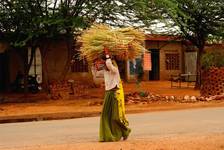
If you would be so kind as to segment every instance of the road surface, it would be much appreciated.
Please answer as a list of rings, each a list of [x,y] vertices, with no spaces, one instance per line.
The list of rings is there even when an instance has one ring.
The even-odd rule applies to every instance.
[[[52,145],[69,144],[87,142],[96,142],[97,144],[98,139],[99,117],[93,117],[89,118],[85,118],[65,120],[44,121],[34,122],[16,123],[4,124],[0,124],[0,149],[16,149],[38,145]],[[155,137],[165,136],[169,137],[170,136],[196,134],[200,135],[211,134],[224,134],[224,108],[213,108],[195,109],[172,111],[155,112],[134,114],[127,115],[130,125],[132,132],[128,140],[145,139]]]

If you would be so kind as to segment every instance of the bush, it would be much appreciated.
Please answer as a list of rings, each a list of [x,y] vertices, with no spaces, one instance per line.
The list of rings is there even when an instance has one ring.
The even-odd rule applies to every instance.
[[[224,67],[224,52],[220,51],[210,51],[212,52],[208,52],[204,54],[203,55],[201,61],[202,69],[206,69],[205,70],[212,68],[210,67]]]

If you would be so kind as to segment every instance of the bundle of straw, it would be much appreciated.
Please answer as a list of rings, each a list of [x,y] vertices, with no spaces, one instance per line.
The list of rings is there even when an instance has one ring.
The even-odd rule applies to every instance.
[[[81,48],[80,49],[80,54],[81,58],[86,58],[88,62],[92,62],[96,59],[102,57],[104,54],[103,50],[106,46],[109,50],[110,54],[115,56],[118,55],[126,54],[126,58],[133,59],[141,55],[144,49],[143,45],[145,38],[144,33],[137,30],[133,28],[128,27],[130,28],[113,29],[106,25],[100,24],[94,24],[91,28],[85,31],[84,32],[79,39],[79,40],[82,44]]]

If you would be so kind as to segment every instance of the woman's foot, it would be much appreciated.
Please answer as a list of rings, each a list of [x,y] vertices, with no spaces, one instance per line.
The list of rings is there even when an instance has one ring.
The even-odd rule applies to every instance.
[[[131,129],[128,129],[128,130],[125,136],[123,136],[123,140],[127,140],[131,131]]]
[[[124,141],[128,139],[128,136],[126,136],[124,137],[123,138]]]

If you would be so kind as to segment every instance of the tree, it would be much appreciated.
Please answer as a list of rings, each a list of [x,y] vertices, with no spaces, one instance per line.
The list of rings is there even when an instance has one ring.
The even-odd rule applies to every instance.
[[[151,25],[156,24],[159,19],[161,19],[161,16],[157,14],[161,14],[162,9],[156,6],[154,2],[150,0],[121,0],[123,9],[121,10],[120,14],[124,17],[125,23],[125,25],[129,26],[133,26],[137,28],[141,28],[145,30],[145,31],[149,30],[150,32],[154,32],[150,28]]]
[[[30,67],[32,62],[33,56],[35,49],[41,45],[42,41],[52,40],[61,37],[65,38],[67,42],[67,49],[69,54],[72,50],[72,47],[74,40],[77,36],[77,33],[90,26],[95,22],[112,24],[114,25],[122,23],[119,13],[123,11],[123,3],[119,3],[119,1],[113,0],[46,0],[0,0],[0,40],[4,40],[11,44],[11,46],[20,49],[24,61],[25,71],[25,87],[27,87],[27,78]],[[28,62],[27,48],[32,47],[32,52],[30,60]],[[44,55],[46,48],[42,48],[41,51],[42,57]],[[46,71],[44,71],[44,78],[47,79]],[[69,57],[67,63],[67,68],[69,65]],[[65,68],[65,72],[69,69]],[[42,45],[42,47],[48,47],[43,45]],[[45,61],[43,57],[42,61]],[[43,65],[43,70],[45,67]]]
[[[201,57],[204,52],[204,48],[207,41],[215,38],[223,40],[224,34],[224,0],[212,0],[214,1],[206,0],[156,0],[156,4],[166,12],[162,14],[166,19],[170,19],[173,21],[174,25],[178,26],[181,34],[198,48],[197,63],[197,77],[196,88],[200,88],[201,82]]]
[[[37,45],[37,40],[42,31],[40,29],[38,25],[35,21],[36,20],[36,16],[41,15],[41,9],[38,7],[42,5],[43,1],[38,5],[34,5],[34,1],[16,0],[11,1],[9,0],[2,0],[0,3],[0,19],[1,17],[0,25],[0,29],[1,35],[0,40],[3,40],[8,42],[12,46],[17,48],[21,55],[24,61],[24,75],[25,79],[24,81],[25,87],[25,91],[27,91],[27,81],[29,69],[31,65],[35,48]],[[32,49],[32,53],[30,61],[28,63],[28,53],[27,48],[29,47],[33,48]]]
[[[206,0],[155,0],[157,1],[149,0],[141,0],[137,1],[133,0],[129,0],[127,6],[131,7],[134,13],[137,20],[142,20],[142,22],[146,27],[150,28],[150,24],[154,22],[161,22],[166,23],[169,30],[165,31],[165,33],[178,34],[182,35],[185,39],[190,41],[194,45],[198,48],[197,62],[197,77],[196,88],[200,88],[201,82],[201,57],[204,52],[204,48],[207,41],[212,42],[222,40],[224,39],[224,0],[212,0],[214,1]]]

